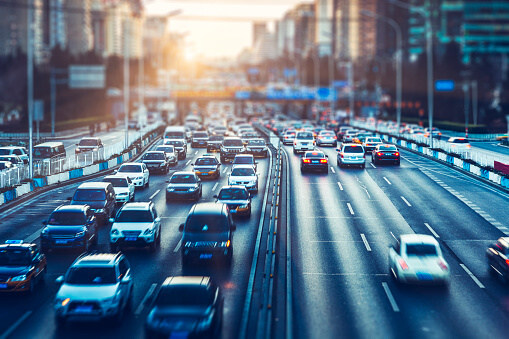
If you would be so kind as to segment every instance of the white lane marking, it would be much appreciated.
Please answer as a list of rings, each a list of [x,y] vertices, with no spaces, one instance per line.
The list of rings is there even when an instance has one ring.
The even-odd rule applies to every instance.
[[[194,154],[196,154],[194,155],[198,154],[198,150],[196,150]]]
[[[361,234],[361,237],[366,247],[367,251],[371,251],[371,248],[364,234]]]
[[[218,182],[216,182],[213,187],[212,190],[213,191],[217,188],[218,184]]]
[[[386,282],[382,282],[382,285],[388,298],[394,312],[398,312],[400,311],[398,306],[388,286]]]
[[[153,283],[150,287],[145,296],[139,305],[134,314],[136,315],[134,316],[139,316],[143,310],[145,304],[149,298],[150,298],[157,286],[157,283]]]
[[[428,223],[424,223],[424,224],[429,230],[436,238],[440,238],[440,237],[432,228]]]
[[[342,189],[343,191],[343,187],[340,182],[337,182],[338,185],[341,191]]]
[[[156,192],[149,197],[149,200],[151,200],[162,190],[158,189]]]
[[[181,238],[173,251],[175,253],[177,253],[179,250],[181,246],[182,242],[182,238]]]
[[[226,171],[228,170],[228,167],[225,167],[223,171],[223,174],[227,172]]]
[[[347,205],[351,214],[354,215],[355,214],[352,207],[350,203],[347,203]]]
[[[382,178],[390,185],[392,185],[390,181],[385,177]]]
[[[39,229],[31,235],[25,239],[24,238],[24,243],[31,243],[38,239],[42,231],[42,229]]]
[[[401,195],[401,199],[410,207],[413,206],[402,196]]]
[[[23,323],[32,313],[32,311],[28,311],[25,313],[3,333],[0,337],[0,339],[6,339],[15,331],[17,327]]]
[[[377,168],[376,167],[371,161],[370,164],[373,168]]]
[[[472,272],[463,264],[459,264],[474,281],[480,288],[484,289],[485,287],[478,279],[478,278],[474,276]]]
[[[336,173],[334,168],[331,166],[331,171],[335,174]]]
[[[191,162],[193,160],[188,160],[186,164],[187,167]]]

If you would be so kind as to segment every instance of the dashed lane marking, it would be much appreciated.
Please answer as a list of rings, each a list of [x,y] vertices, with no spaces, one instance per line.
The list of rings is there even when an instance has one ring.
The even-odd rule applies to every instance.
[[[369,251],[370,253],[371,249],[371,248],[367,240],[365,235],[363,234],[361,234],[361,237],[368,252]]]
[[[342,189],[343,191],[343,187],[340,182],[337,182],[338,185],[341,191]]]
[[[331,171],[335,174],[336,173],[334,168],[331,166]]]
[[[18,327],[32,314],[32,311],[27,311],[14,323],[0,336],[0,339],[7,339],[16,329]]]
[[[433,229],[428,223],[424,223],[424,224],[429,230],[436,238],[440,238],[440,237]]]
[[[188,160],[186,164],[187,167],[191,162],[193,160]]]
[[[225,167],[223,171],[223,174],[227,172],[226,171],[228,170],[228,167]]]
[[[157,286],[157,283],[153,283],[150,287],[143,299],[136,310],[134,314],[136,315],[134,316],[139,316],[143,310],[145,306],[146,303],[151,296],[154,292]]]
[[[382,178],[390,185],[392,185],[390,181],[385,177]]]
[[[177,253],[179,250],[181,246],[182,242],[182,238],[181,238],[173,251],[175,253]]]
[[[398,312],[400,311],[398,306],[388,286],[386,282],[382,282],[382,285],[386,294],[388,298],[392,308],[394,312]]]
[[[347,203],[348,208],[350,212],[350,214],[354,215],[355,214],[352,207],[350,203]]]
[[[216,182],[213,187],[212,190],[213,191],[217,188],[218,184],[217,182]]]
[[[460,264],[460,265],[465,271],[479,287],[479,288],[484,289],[485,287],[479,280],[476,276],[474,276],[472,272],[463,264]]]
[[[410,208],[412,206],[407,200],[405,197],[401,196],[401,198]]]
[[[162,190],[160,189],[159,188],[156,192],[149,197],[149,200],[151,200]]]
[[[373,168],[377,168],[376,167],[371,161],[370,164]]]

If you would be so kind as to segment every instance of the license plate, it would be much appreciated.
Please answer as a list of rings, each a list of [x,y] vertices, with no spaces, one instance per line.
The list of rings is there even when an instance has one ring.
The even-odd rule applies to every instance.
[[[67,244],[68,240],[56,240],[55,243],[58,244]]]
[[[307,144],[309,143],[306,142],[302,143],[302,145],[309,145]]]
[[[2,283],[0,285],[0,289],[7,289],[8,286],[6,285],[8,284]]]
[[[317,161],[312,161],[312,163],[320,163]]]
[[[393,154],[389,153],[385,153],[386,156],[391,156]]]
[[[208,173],[201,173],[201,175],[208,175]]]
[[[80,313],[88,313],[92,312],[92,306],[90,305],[80,305],[76,307],[75,312]]]
[[[423,273],[420,272],[416,273],[418,280],[423,281],[428,281],[433,280],[433,279],[432,275],[428,273]]]
[[[210,259],[212,258],[212,254],[201,254],[200,257],[200,259]]]
[[[127,237],[126,236],[125,241],[136,241],[137,239],[137,237]]]
[[[358,158],[356,157],[350,157],[350,159],[355,160]]]

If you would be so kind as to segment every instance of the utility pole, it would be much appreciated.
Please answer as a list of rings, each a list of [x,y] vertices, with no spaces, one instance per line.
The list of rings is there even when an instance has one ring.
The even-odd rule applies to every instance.
[[[30,179],[33,179],[33,112],[33,102],[34,98],[33,89],[33,58],[34,54],[33,27],[33,1],[29,0],[27,10],[27,76],[28,112],[29,134],[29,175]]]
[[[124,94],[124,112],[125,134],[125,148],[127,149],[129,146],[129,136],[128,125],[130,98],[129,74],[130,66],[128,44],[127,34],[128,30],[128,18],[124,18],[123,29],[124,60],[123,64],[124,68],[123,72],[124,74],[124,90],[123,88]]]

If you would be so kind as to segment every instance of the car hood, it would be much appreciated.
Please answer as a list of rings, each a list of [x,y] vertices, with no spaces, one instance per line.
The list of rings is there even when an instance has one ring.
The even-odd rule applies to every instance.
[[[94,300],[114,297],[118,288],[118,284],[98,285],[85,285],[63,284],[60,288],[56,296],[58,298],[70,298],[72,302],[73,299],[80,300],[86,299],[87,300]]]
[[[143,160],[142,162],[146,164],[152,164],[163,163],[166,161],[162,160]]]
[[[208,165],[206,166],[194,166],[195,171],[196,170],[203,171],[214,171],[218,168],[217,167],[212,165]]]
[[[75,200],[71,201],[71,205],[85,205],[83,204],[89,205],[92,209],[96,210],[97,209],[103,209],[105,206],[105,201],[101,200],[102,201],[73,201]]]
[[[79,150],[85,149],[89,150],[98,148],[100,146],[77,146],[77,148],[81,149]]]
[[[219,199],[215,202],[219,203],[223,203],[229,205],[227,206],[234,205],[244,205],[249,204],[249,200],[221,200]]]
[[[78,225],[47,225],[44,229],[46,233],[51,235],[55,234],[64,235],[72,235],[84,230],[84,226],[82,225],[76,226]]]
[[[122,193],[129,193],[129,187],[114,187],[114,191],[116,195],[118,195]]]
[[[25,274],[29,271],[29,267],[25,266],[1,266],[0,264],[0,275],[3,276],[8,276],[12,277]]]
[[[178,183],[180,184],[173,183],[169,183],[168,186],[168,188],[193,188],[197,185],[194,183]]]
[[[231,181],[237,182],[242,181],[242,182],[249,181],[256,181],[256,176],[230,176],[229,179]]]
[[[209,139],[208,143],[211,144],[220,144],[223,142],[221,141],[210,141]]]
[[[112,229],[117,228],[115,229],[124,230],[139,230],[143,231],[147,229],[152,228],[154,224],[153,222],[114,222],[112,226]]]

